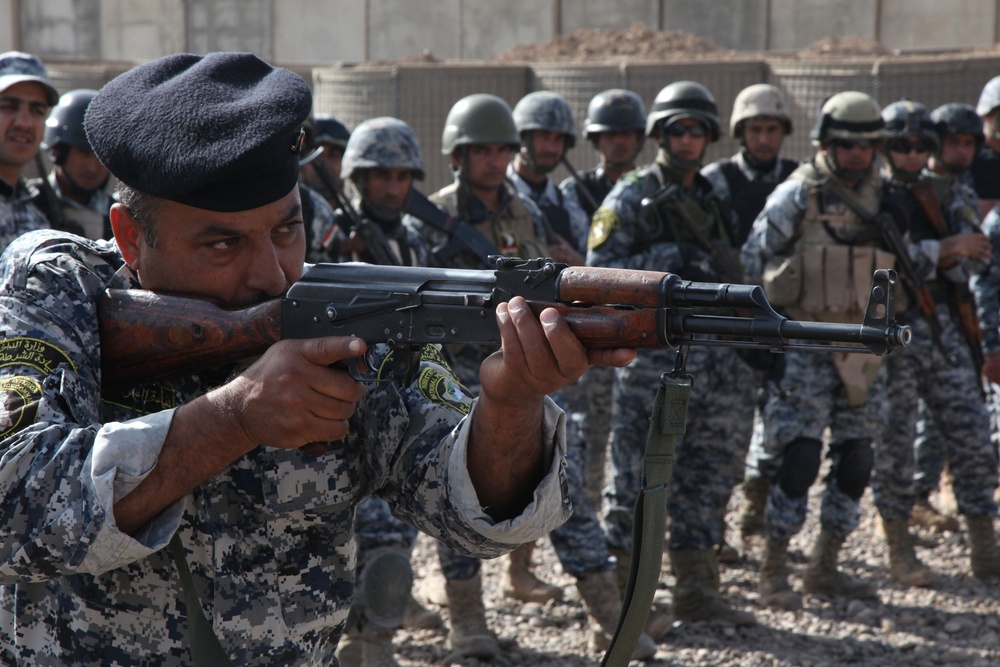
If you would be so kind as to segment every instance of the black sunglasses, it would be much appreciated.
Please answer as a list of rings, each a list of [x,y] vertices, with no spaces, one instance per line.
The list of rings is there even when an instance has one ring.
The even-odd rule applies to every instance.
[[[834,147],[846,150],[851,150],[857,148],[869,149],[873,147],[874,143],[873,141],[865,139],[858,140],[842,139],[836,139],[831,142]]]
[[[924,140],[912,141],[905,139],[894,139],[887,143],[887,147],[889,151],[903,154],[907,154],[912,152],[919,153],[926,153],[932,151],[933,145],[928,141]]]
[[[704,125],[700,124],[690,125],[686,125],[679,123],[673,123],[665,128],[669,137],[680,138],[685,134],[689,134],[694,138],[701,138],[707,135],[707,130]]]

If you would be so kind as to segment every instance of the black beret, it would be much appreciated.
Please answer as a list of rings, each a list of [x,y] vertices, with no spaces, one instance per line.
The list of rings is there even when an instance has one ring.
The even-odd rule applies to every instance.
[[[287,195],[297,183],[301,128],[311,109],[312,97],[306,82],[297,74],[269,65],[250,53],[213,53],[203,56],[183,53],[167,56],[133,68],[107,83],[91,102],[85,117],[85,131],[96,155],[115,177],[137,191],[203,209],[227,212],[248,210],[269,204]]]

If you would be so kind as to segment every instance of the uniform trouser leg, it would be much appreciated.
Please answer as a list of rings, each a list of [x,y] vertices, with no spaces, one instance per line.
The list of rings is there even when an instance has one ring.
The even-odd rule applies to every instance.
[[[923,344],[918,343],[910,347],[894,351],[885,361],[888,397],[888,415],[883,428],[881,438],[876,444],[876,458],[871,483],[874,502],[882,519],[886,521],[904,521],[909,519],[916,497],[914,478],[915,465],[914,444],[918,414],[918,403],[921,390],[920,375],[925,372],[920,363],[920,358],[928,352]]]

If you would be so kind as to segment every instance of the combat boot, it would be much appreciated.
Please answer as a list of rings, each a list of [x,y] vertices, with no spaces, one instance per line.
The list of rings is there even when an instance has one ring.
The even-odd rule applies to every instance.
[[[891,578],[901,584],[908,587],[925,587],[931,585],[936,579],[934,573],[921,562],[916,555],[913,542],[913,537],[909,531],[908,521],[903,520],[883,520],[882,524],[887,544]]]
[[[742,487],[744,498],[740,506],[736,520],[741,540],[745,542],[751,537],[763,534],[764,524],[764,514],[767,499],[769,495],[771,486],[768,480],[763,477],[750,477],[744,481]]]
[[[928,498],[919,498],[914,505],[909,522],[910,526],[922,526],[932,530],[937,533],[950,532],[957,532],[960,527],[958,519],[953,516],[943,514],[931,504]]]
[[[408,599],[405,614],[403,620],[402,627],[409,630],[420,629],[433,629],[442,627],[444,622],[440,614],[435,611],[426,608],[411,594]]]
[[[360,631],[361,645],[361,660],[360,667],[401,667],[394,657],[393,636],[395,631],[391,629],[378,628],[368,625]],[[341,661],[342,667],[348,667],[346,663]]]
[[[499,645],[487,627],[482,596],[482,572],[467,580],[447,580],[445,586],[447,595],[451,628],[449,640],[452,651],[466,657],[473,657],[483,660],[490,660],[499,653]]]
[[[503,575],[502,591],[505,597],[528,602],[544,603],[550,600],[561,600],[564,592],[558,587],[544,582],[537,578],[531,570],[532,563],[531,559],[535,546],[534,542],[528,542],[518,547],[508,555],[508,566]]]
[[[862,599],[876,597],[876,588],[840,571],[837,566],[838,556],[844,540],[826,531],[821,531],[818,536],[803,576],[803,590],[810,593],[839,597]]]
[[[673,598],[673,615],[677,621],[713,621],[736,626],[747,626],[756,624],[756,620],[752,613],[734,610],[720,597],[719,590],[720,583],[715,549],[688,549],[680,550],[670,549],[671,564],[676,580]]]
[[[578,579],[576,585],[591,620],[589,645],[592,652],[597,653],[606,651],[616,630],[622,607],[621,599],[615,579],[614,570],[608,570],[587,575]],[[646,633],[642,633],[631,656],[631,660],[646,660],[653,657],[657,650],[656,642]]]
[[[972,517],[966,516],[966,521],[968,528],[970,547],[970,559],[972,572],[975,577],[983,579],[1000,576],[1000,550],[997,546],[992,516]]]
[[[721,537],[720,542],[716,548],[717,557],[718,563],[732,564],[739,563],[741,559],[739,551],[727,541],[728,527],[724,520],[721,529]]]
[[[617,560],[617,565],[614,571],[614,577],[616,585],[616,592],[620,601],[627,587],[628,580],[631,563],[631,553],[609,545],[608,550]],[[645,625],[645,633],[655,641],[662,639],[671,628],[673,624],[673,618],[668,614],[658,610],[654,607],[650,612]]]
[[[768,607],[788,611],[793,611],[802,608],[802,597],[794,591],[788,582],[787,557],[789,543],[785,541],[779,541],[772,538],[767,538],[760,570],[759,591],[761,602]]]

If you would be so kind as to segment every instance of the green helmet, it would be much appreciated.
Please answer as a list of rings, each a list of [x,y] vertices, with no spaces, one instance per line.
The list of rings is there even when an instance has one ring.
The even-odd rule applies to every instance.
[[[716,102],[710,91],[700,83],[689,81],[679,81],[664,87],[657,95],[646,121],[646,134],[651,137],[658,126],[674,118],[690,117],[699,119],[708,125],[711,141],[719,140],[720,133],[720,124]]]
[[[820,107],[815,124],[810,134],[811,141],[817,145],[830,139],[871,140],[881,140],[885,137],[884,123],[878,103],[869,95],[856,91],[845,91],[832,96]]]
[[[442,136],[442,154],[451,155],[458,147],[473,144],[508,144],[513,151],[520,148],[520,138],[513,117],[511,107],[502,99],[492,94],[472,94],[461,99],[449,110]]]

